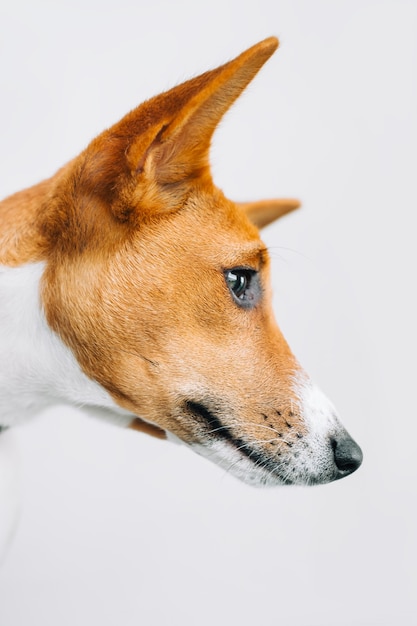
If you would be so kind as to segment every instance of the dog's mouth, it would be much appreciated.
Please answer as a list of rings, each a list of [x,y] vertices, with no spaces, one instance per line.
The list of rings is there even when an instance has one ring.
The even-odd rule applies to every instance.
[[[194,440],[188,444],[193,450],[219,465],[228,473],[252,485],[263,486],[286,485],[314,485],[327,483],[344,477],[355,471],[362,462],[361,450],[337,421],[328,429],[320,433],[307,431],[305,435],[301,435],[291,424],[284,420],[288,428],[286,434],[269,424],[254,422],[240,425],[235,413],[217,401],[187,400],[182,405],[182,414],[193,421]]]
[[[184,412],[193,417],[198,423],[199,429],[198,442],[191,444],[192,448],[200,454],[209,458],[221,466],[227,471],[252,484],[295,484],[286,468],[287,461],[280,458],[280,452],[271,455],[262,450],[256,442],[251,442],[233,432],[232,428],[223,424],[222,420],[215,411],[204,402],[188,400],[184,402]]]

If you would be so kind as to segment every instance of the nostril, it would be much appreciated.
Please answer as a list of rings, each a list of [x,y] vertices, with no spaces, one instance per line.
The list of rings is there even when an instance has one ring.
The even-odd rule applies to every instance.
[[[362,462],[363,456],[361,449],[354,440],[347,436],[340,439],[332,438],[331,441],[331,445],[333,450],[335,463],[339,471],[344,475],[352,473],[358,469]]]

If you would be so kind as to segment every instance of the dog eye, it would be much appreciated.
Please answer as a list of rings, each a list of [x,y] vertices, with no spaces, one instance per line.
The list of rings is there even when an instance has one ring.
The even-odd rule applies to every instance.
[[[236,303],[245,308],[250,308],[256,305],[259,299],[260,293],[258,274],[255,270],[243,269],[239,268],[235,268],[224,272],[226,283]]]
[[[229,288],[238,299],[243,297],[250,282],[250,277],[246,271],[233,270],[229,270],[226,274],[226,281]]]

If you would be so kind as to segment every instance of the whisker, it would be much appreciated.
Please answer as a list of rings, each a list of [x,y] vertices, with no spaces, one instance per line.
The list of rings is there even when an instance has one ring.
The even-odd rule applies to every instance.
[[[248,426],[253,426],[253,427],[266,429],[271,431],[278,435],[280,437],[282,437],[282,434],[275,428],[274,427],[254,422],[249,422]],[[210,435],[225,429],[230,429],[230,427],[228,426],[222,426],[205,432],[204,434]]]
[[[237,452],[247,447],[250,451],[249,455],[245,458],[251,459],[252,454],[256,452],[254,448],[252,443],[248,443],[244,442],[243,444],[233,449]],[[280,438],[273,438],[275,439],[257,441],[256,443],[269,443],[273,442],[280,443],[284,443],[291,447],[292,447],[292,444]],[[232,463],[232,465],[228,467],[226,471],[229,472],[232,467],[238,462],[245,459],[243,457],[240,459],[238,459]],[[271,459],[269,458],[265,460],[265,466]],[[253,463],[257,466],[260,464],[257,460]]]
[[[237,464],[242,462],[244,459],[244,457],[240,457],[242,458],[237,459],[226,468],[224,468],[224,472],[222,478],[224,479],[226,475],[228,475],[231,471]]]
[[[231,470],[239,463],[245,460],[245,458],[247,459],[248,457],[247,457],[242,456],[242,457],[236,460],[230,465],[225,469],[225,473],[230,473]],[[244,446],[240,446],[235,450],[239,451]],[[257,461],[256,460],[254,463],[255,467],[257,463]],[[252,455],[249,455],[249,461],[250,460],[250,456]]]
[[[266,459],[261,463],[257,458],[254,462],[254,467],[262,471],[262,472],[266,472],[266,476],[262,476],[260,479],[265,485],[267,477],[271,475],[271,471],[266,467],[270,459]],[[241,457],[233,462],[229,467],[225,469],[225,474],[230,473],[233,468],[239,463],[245,460],[245,457]],[[277,461],[277,465],[282,466],[282,462]],[[249,455],[249,459],[250,457],[252,455]]]
[[[278,250],[279,250],[292,253],[310,262],[313,262],[313,259],[304,253],[298,250],[289,247],[283,246],[268,246],[267,249],[271,257],[273,256],[277,258],[281,258],[273,251]],[[285,259],[282,259],[284,262],[289,262]]]
[[[221,426],[208,431],[204,431],[204,434],[207,435],[211,435],[222,430],[229,430],[229,427],[227,426]]]

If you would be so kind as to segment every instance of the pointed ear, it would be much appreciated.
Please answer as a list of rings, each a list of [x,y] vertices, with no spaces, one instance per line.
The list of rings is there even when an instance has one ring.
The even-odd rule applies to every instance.
[[[254,202],[242,203],[237,203],[237,206],[244,210],[250,221],[259,228],[262,228],[266,226],[290,212],[300,207],[300,202],[295,199],[273,199]]]
[[[91,143],[85,153],[84,180],[90,183],[90,190],[101,195],[112,208],[114,215],[122,221],[127,221],[137,205],[146,212],[173,210],[180,205],[193,179],[211,180],[208,155],[212,135],[221,118],[278,46],[278,40],[272,37],[255,45],[227,64],[192,79],[144,103]]]

